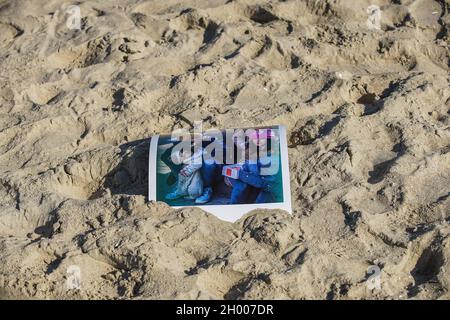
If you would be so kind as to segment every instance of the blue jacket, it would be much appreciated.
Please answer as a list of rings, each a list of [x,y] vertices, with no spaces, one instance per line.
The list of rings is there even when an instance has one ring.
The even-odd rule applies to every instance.
[[[239,172],[239,180],[263,191],[271,193],[275,199],[276,202],[279,202],[283,200],[283,195],[281,173],[281,167],[279,168],[277,173],[273,175],[261,175],[261,168],[270,166],[270,162],[263,164],[259,161],[256,163],[249,163],[247,160]]]

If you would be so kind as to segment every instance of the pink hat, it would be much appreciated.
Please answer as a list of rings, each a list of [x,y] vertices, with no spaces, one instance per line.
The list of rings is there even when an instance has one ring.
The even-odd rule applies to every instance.
[[[256,129],[255,131],[251,132],[248,136],[250,139],[255,140],[262,139],[266,139],[270,138],[275,137],[275,133],[270,129]]]

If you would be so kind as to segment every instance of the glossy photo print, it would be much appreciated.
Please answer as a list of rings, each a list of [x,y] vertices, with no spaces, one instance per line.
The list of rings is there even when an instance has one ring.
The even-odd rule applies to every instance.
[[[234,221],[250,210],[258,208],[279,208],[291,212],[289,178],[285,129],[281,126],[270,126],[266,127],[218,130],[212,129],[202,132],[176,131],[169,135],[154,136],[151,141],[149,161],[149,199],[164,202],[174,207],[197,206],[216,215],[225,220]]]

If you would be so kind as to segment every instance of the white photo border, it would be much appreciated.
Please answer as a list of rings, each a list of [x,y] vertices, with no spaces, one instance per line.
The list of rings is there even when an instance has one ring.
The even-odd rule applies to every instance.
[[[283,189],[283,202],[275,203],[245,204],[215,205],[204,205],[182,206],[177,206],[172,208],[196,207],[212,214],[225,221],[234,222],[250,211],[257,209],[280,209],[292,214],[290,180],[286,128],[282,125],[277,125],[280,135],[280,146]],[[149,201],[157,201],[157,152],[159,137],[161,135],[153,135],[150,142],[149,155],[148,180],[148,197]]]

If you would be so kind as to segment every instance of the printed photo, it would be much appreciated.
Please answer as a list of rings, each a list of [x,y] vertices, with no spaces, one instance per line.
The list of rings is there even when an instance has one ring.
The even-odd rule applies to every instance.
[[[275,204],[283,205],[288,198],[285,193],[289,190],[283,175],[289,169],[283,167],[283,156],[287,157],[286,150],[282,148],[281,141],[285,141],[284,130],[279,126],[220,130],[210,130],[203,132],[175,132],[170,135],[153,136],[151,146],[150,157],[155,159],[154,164],[155,168],[149,168],[150,175],[149,184],[149,199],[165,202],[173,207],[194,206],[205,206],[205,210],[210,211],[224,210],[224,207],[229,205],[242,206],[240,212],[249,211],[254,207],[244,205],[252,205],[259,208],[272,204],[271,209]]]

